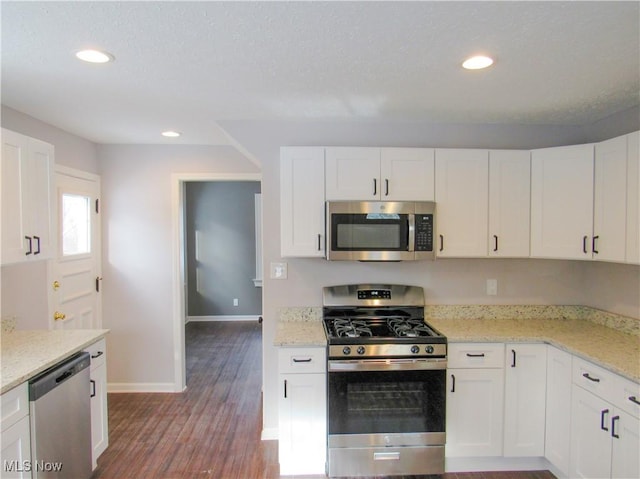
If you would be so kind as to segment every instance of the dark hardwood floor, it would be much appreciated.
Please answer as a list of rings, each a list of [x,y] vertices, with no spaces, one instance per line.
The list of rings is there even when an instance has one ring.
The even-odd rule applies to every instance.
[[[187,378],[187,391],[181,394],[159,393],[112,393],[108,394],[109,408],[109,447],[100,458],[92,479],[160,478],[167,479],[204,478],[227,479],[280,479],[277,452],[277,441],[261,441],[262,412],[261,403],[261,325],[256,322],[215,322],[211,323],[188,323],[186,330]],[[447,479],[553,479],[553,475],[545,471],[520,472],[449,473],[442,476],[426,476]],[[303,476],[281,476],[291,479],[303,479]],[[323,476],[304,476],[304,478],[318,478]]]

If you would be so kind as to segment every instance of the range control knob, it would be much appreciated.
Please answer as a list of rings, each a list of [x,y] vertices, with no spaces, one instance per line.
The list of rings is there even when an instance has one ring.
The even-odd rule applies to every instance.
[[[413,345],[410,350],[412,352],[410,353],[416,354],[420,352],[420,348],[416,345]]]
[[[425,349],[426,353],[431,354],[434,352],[434,347],[432,345],[428,345]]]
[[[351,353],[351,348],[347,346],[345,346],[342,351],[344,355],[350,355]]]
[[[359,355],[363,355],[365,352],[365,348],[362,346],[361,346],[357,348],[357,352]]]

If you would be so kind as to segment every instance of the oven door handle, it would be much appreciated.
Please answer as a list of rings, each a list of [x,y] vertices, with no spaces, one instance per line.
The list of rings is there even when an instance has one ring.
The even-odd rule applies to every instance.
[[[377,359],[355,360],[332,360],[328,361],[328,372],[347,372],[370,371],[410,370],[444,370],[447,366],[447,358],[435,359],[431,358],[427,359]]]

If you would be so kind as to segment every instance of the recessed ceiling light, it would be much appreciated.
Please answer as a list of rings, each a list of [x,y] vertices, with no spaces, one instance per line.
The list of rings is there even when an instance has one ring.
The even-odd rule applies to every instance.
[[[166,131],[162,132],[162,136],[163,136],[171,138],[176,138],[182,135],[181,134],[181,133],[176,131],[168,130],[170,131]]]
[[[114,56],[107,52],[102,51],[93,49],[87,49],[76,52],[76,57],[83,61],[91,63],[106,63],[111,62],[115,60]]]
[[[490,66],[495,62],[492,58],[485,56],[475,56],[469,58],[462,63],[463,68],[475,70],[476,69],[482,69]]]

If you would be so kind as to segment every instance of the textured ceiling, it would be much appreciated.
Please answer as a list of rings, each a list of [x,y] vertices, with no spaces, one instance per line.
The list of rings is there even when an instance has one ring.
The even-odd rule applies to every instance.
[[[444,123],[494,123],[586,125],[638,104],[640,91],[640,11],[638,2],[481,2],[181,2],[2,2],[2,104],[99,143],[164,143],[158,132],[172,128],[185,133],[178,143],[226,144],[230,141],[216,123],[224,120],[319,119],[336,120],[345,119],[422,121]],[[85,47],[100,47],[115,55],[116,62],[105,65],[86,65],[74,59],[74,52]],[[458,66],[467,55],[485,52],[497,58],[491,70],[468,72]]]

